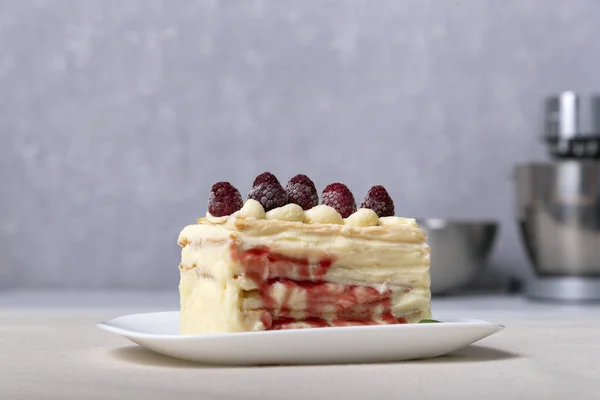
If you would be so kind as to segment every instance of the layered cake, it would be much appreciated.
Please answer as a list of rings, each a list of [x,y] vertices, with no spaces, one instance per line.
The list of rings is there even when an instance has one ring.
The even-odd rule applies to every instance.
[[[237,189],[227,182],[216,183],[211,189],[206,216],[181,231],[178,242],[182,249],[180,268],[180,329],[182,334],[217,333],[361,325],[413,323],[430,318],[430,250],[424,233],[413,219],[394,216],[394,202],[382,186],[372,187],[358,210],[352,192],[342,183],[333,183],[324,189],[320,198],[313,182],[304,175],[296,175],[283,187],[274,175],[265,172],[257,177],[245,201]]]

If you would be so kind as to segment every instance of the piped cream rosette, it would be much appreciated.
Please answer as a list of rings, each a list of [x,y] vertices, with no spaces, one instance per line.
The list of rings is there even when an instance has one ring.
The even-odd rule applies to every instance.
[[[273,220],[311,224],[330,224],[345,225],[357,227],[386,226],[408,226],[417,227],[418,225],[415,219],[394,216],[388,217],[378,217],[374,210],[363,208],[359,209],[348,217],[344,219],[334,208],[326,205],[318,205],[306,211],[296,204],[288,204],[266,212],[261,204],[257,200],[249,199],[240,210],[229,216],[217,217],[212,216],[208,211],[206,214],[206,219],[213,224],[222,224],[227,222],[231,218],[266,220]]]

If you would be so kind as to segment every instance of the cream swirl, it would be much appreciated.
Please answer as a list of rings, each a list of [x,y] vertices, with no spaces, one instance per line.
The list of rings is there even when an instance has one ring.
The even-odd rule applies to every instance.
[[[329,206],[325,205],[319,205],[305,211],[305,222],[309,224],[344,224],[344,221],[340,214],[333,208]]]
[[[237,212],[235,214],[238,218],[251,219],[249,218],[261,219],[265,219],[265,211],[261,203],[253,199],[248,199],[245,203],[243,207]]]
[[[353,226],[361,227],[376,226],[378,225],[379,219],[377,215],[373,210],[365,208],[361,208],[345,219],[345,224]]]
[[[297,222],[303,222],[305,217],[304,210],[300,206],[296,204],[291,203],[284,206],[273,209],[266,213],[266,219],[273,219],[282,221]]]
[[[389,217],[379,217],[379,225],[384,226],[406,226],[417,227],[418,225],[414,218],[406,218],[394,216]]]
[[[206,214],[206,219],[212,223],[217,225],[220,224],[227,222],[230,216],[229,215],[218,217],[214,216],[207,211]]]
[[[393,216],[389,217],[378,217],[376,213],[371,209],[363,208],[359,209],[355,212],[345,219],[332,207],[325,205],[318,205],[306,211],[302,209],[299,205],[291,203],[266,212],[260,202],[252,199],[248,199],[241,209],[229,216],[216,217],[207,212],[206,215],[206,220],[213,224],[218,225],[239,219],[273,220],[289,222],[303,222],[309,224],[334,224],[358,227],[385,226],[398,226],[419,227],[416,219]]]

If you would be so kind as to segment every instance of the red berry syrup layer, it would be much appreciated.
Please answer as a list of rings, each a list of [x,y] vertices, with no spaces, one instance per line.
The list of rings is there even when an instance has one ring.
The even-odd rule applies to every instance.
[[[391,291],[387,289],[381,291],[369,286],[349,285],[325,281],[325,276],[335,259],[329,255],[312,253],[309,257],[297,258],[286,256],[272,251],[265,246],[257,247],[243,251],[236,245],[232,243],[231,252],[233,260],[240,263],[246,277],[252,279],[258,287],[258,292],[266,314],[262,319],[265,329],[289,329],[308,326],[313,327],[340,326],[407,323],[404,319],[393,317],[391,310]],[[292,299],[302,299],[293,303]]]

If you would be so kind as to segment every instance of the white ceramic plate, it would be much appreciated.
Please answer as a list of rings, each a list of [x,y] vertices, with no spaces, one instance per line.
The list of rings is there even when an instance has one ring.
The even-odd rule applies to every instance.
[[[224,334],[188,335],[179,335],[179,311],[127,315],[98,324],[100,328],[123,336],[135,343],[152,351],[180,359],[215,364],[229,364],[234,365],[345,363],[397,361],[438,357],[460,349],[501,330],[504,326],[473,319],[450,320],[439,323],[384,325],[349,327],[321,328]]]

